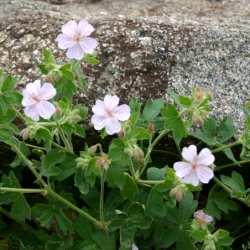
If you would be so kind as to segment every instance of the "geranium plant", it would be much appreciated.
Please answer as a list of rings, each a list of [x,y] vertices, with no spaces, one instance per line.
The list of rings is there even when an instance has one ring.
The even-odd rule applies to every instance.
[[[74,97],[79,89],[83,91],[86,81],[80,63],[97,64],[98,60],[93,53],[98,44],[96,40],[90,36],[94,30],[93,26],[84,20],[66,22],[56,40],[60,49],[67,49],[67,62],[63,65],[58,63],[49,49],[44,49],[42,61],[38,66],[41,72],[41,78],[24,86],[22,90],[15,85],[19,82],[9,75],[0,71],[0,119],[1,165],[0,202],[0,249],[39,249],[100,250],[145,250],[176,249],[180,250],[205,249],[240,249],[241,243],[246,245],[249,226],[250,191],[249,186],[250,142],[250,104],[245,105],[245,127],[241,136],[235,136],[236,131],[230,117],[220,120],[211,116],[210,103],[211,95],[194,86],[191,96],[181,96],[171,92],[172,102],[168,103],[164,98],[150,100],[143,104],[135,99],[126,104],[116,95],[109,93],[97,100],[90,110],[82,104],[75,104]]]

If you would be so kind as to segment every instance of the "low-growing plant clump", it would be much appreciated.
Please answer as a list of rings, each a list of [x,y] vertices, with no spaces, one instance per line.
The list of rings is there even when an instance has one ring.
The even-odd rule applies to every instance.
[[[89,112],[87,107],[81,104],[75,104],[74,97],[79,90],[83,91],[87,81],[81,69],[81,61],[94,65],[100,63],[93,53],[98,44],[91,34],[95,29],[86,20],[70,21],[64,25],[56,40],[60,49],[67,50],[66,54],[69,59],[68,63],[58,63],[49,49],[45,49],[39,69],[42,75],[41,79],[27,84],[22,91],[16,89],[17,80],[1,71],[0,76],[0,134],[2,163],[1,170],[0,197],[0,249],[20,249],[119,250],[202,249],[244,249],[248,246],[250,196],[248,168],[250,161],[250,104],[245,104],[245,128],[240,136],[235,137],[236,131],[230,117],[220,120],[210,116],[210,105],[211,95],[194,86],[191,96],[181,96],[171,92],[172,102],[167,102],[162,98],[148,101],[144,105],[134,98],[127,104],[121,104],[118,96],[109,94],[98,100]],[[88,125],[89,121],[88,112],[91,116],[92,128]]]

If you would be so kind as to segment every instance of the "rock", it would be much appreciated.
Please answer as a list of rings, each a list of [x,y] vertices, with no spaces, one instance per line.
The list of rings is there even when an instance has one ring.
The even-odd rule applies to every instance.
[[[249,21],[244,18],[239,21],[228,19],[220,21],[215,18],[211,19],[207,17],[199,19],[183,20],[176,16],[162,17],[97,19],[91,19],[96,29],[95,36],[99,42],[97,54],[101,61],[100,65],[93,67],[82,65],[89,81],[87,93],[79,93],[79,100],[90,105],[98,98],[102,97],[107,93],[116,93],[124,102],[133,97],[137,97],[143,100],[164,96],[168,99],[168,93],[172,90],[182,94],[189,94],[193,86],[197,85],[213,92],[214,98],[213,105],[215,109],[214,114],[218,116],[228,115],[232,117],[239,128],[243,127],[241,107],[249,97],[250,65],[250,30]],[[55,38],[60,31],[61,24],[73,17],[66,14],[55,15],[50,12],[43,13],[41,12],[20,12],[14,17],[5,18],[0,24],[0,66],[9,72],[23,77],[19,84],[24,84],[40,76],[35,67],[41,55],[42,48],[47,47],[51,48],[60,60],[64,59],[65,52],[57,49]]]

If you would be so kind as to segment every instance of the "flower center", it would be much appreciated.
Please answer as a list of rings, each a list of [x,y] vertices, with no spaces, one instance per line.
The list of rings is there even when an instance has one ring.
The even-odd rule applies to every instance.
[[[113,116],[113,112],[109,110],[106,110],[108,117],[112,118]]]
[[[81,40],[81,36],[78,32],[73,38],[73,40],[77,43],[79,43]]]
[[[40,102],[40,101],[39,97],[38,97],[34,95],[32,95],[31,98],[36,102]]]
[[[197,166],[197,159],[194,159],[192,162],[192,169],[195,170],[196,170]]]

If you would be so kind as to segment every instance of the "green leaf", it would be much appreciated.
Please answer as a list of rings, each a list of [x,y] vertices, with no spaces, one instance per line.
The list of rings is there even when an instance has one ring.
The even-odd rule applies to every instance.
[[[126,180],[126,175],[125,177],[124,172],[129,169],[130,161],[128,154],[127,155],[124,151],[125,149],[125,145],[123,141],[119,139],[114,139],[111,144],[109,148],[109,151],[108,156],[111,161],[111,164],[109,168],[108,173],[107,181],[108,181],[110,185],[119,187],[121,190],[125,184]]]
[[[215,186],[210,190],[206,207],[207,212],[218,219],[221,219],[222,212],[228,214],[231,210],[234,211],[238,209],[238,208],[235,202],[230,199],[229,194],[222,190],[217,186]]]
[[[165,120],[165,124],[166,128],[170,129],[173,133],[174,138],[177,143],[179,144],[183,137],[185,137],[187,132],[184,124],[178,112],[175,107],[176,106],[171,105],[167,105],[166,107],[162,109],[162,116],[163,116]]]
[[[133,138],[136,138],[138,140],[148,140],[150,137],[150,133],[148,129],[141,127],[136,127],[133,131],[133,135],[132,133]]]
[[[80,193],[85,194],[89,193],[90,185],[85,179],[84,171],[83,170],[79,168],[76,172],[74,178],[74,185],[79,188]]]
[[[213,235],[213,238],[216,244],[216,245],[221,246],[231,246],[232,242],[233,244],[233,240],[230,236],[230,233],[227,231],[222,229],[218,229]]]
[[[56,222],[58,227],[61,231],[61,232],[65,234],[71,230],[72,225],[71,221],[67,218],[62,210],[57,207],[53,205],[45,204],[39,204],[39,203],[32,207],[32,217],[38,221],[41,225],[41,226],[46,228],[49,229],[53,226],[54,222]]]
[[[101,63],[100,62],[96,57],[95,55],[91,54],[87,54],[89,53],[85,54],[84,59],[86,62],[92,65],[96,65]]]
[[[10,215],[16,220],[20,222],[24,222],[26,219],[30,219],[31,217],[31,211],[30,207],[23,194],[21,193],[10,193],[6,192],[4,193],[0,193],[0,204],[11,204]],[[4,175],[3,174],[2,181],[2,186],[6,187],[19,188],[20,188],[20,185],[18,180],[13,172],[11,171],[8,176]]]
[[[136,183],[132,177],[125,173],[124,176],[125,174],[126,179],[121,191],[122,195],[126,198],[130,200],[134,200],[137,197],[139,190]]]
[[[47,155],[43,157],[42,162],[42,172],[41,170],[42,175],[49,177],[56,177],[56,179],[61,181],[67,178],[72,175],[75,171],[75,159],[73,155],[60,150],[51,150]]]
[[[203,126],[202,129],[197,130],[193,135],[207,144],[212,146],[218,144],[222,144],[229,140],[235,133],[235,129],[232,121],[230,118],[226,118],[222,121],[220,123],[215,120],[216,119],[210,118],[205,121]]]
[[[238,173],[235,171],[232,172],[232,177],[224,176],[225,175],[220,176],[221,179],[223,183],[229,187],[236,193],[243,194],[245,193],[245,189],[244,180],[242,176]]]
[[[149,122],[149,121],[153,121],[160,113],[162,108],[163,108],[164,104],[164,100],[162,98],[151,101],[148,101],[145,106],[142,115],[142,119]]]
[[[150,167],[152,168],[148,168],[147,171],[147,179],[150,180],[164,180],[166,173],[166,168],[162,168]]]

